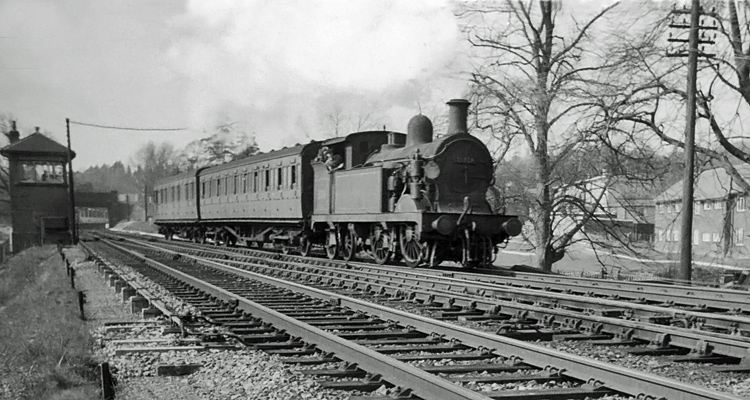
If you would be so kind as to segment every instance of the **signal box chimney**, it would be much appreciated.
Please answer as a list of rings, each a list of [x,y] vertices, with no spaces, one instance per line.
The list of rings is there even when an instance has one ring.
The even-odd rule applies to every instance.
[[[19,141],[20,137],[20,133],[17,131],[16,126],[16,121],[11,121],[11,131],[6,134],[11,144],[15,143],[15,142]]]

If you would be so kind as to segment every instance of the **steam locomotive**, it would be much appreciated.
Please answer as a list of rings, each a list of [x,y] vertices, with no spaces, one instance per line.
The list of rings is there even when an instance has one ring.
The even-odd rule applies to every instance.
[[[446,135],[433,140],[433,125],[427,117],[418,114],[409,121],[407,134],[385,131],[365,131],[252,156],[221,165],[208,167],[162,179],[155,187],[158,209],[155,222],[168,240],[176,236],[204,243],[211,238],[215,244],[234,245],[243,244],[249,247],[273,246],[285,252],[296,251],[307,257],[316,248],[323,248],[328,258],[339,258],[349,261],[366,251],[379,264],[401,260],[409,267],[436,266],[445,261],[456,261],[468,268],[492,263],[498,245],[521,232],[521,224],[515,216],[493,214],[485,197],[494,177],[492,158],[486,146],[467,132],[467,114],[470,103],[462,99],[449,100],[449,127]],[[333,165],[319,156],[325,153],[334,154],[342,165]]]

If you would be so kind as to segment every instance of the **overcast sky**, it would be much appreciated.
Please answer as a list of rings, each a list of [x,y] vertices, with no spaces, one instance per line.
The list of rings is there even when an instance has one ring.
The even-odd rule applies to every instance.
[[[3,0],[0,4],[0,113],[12,114],[26,135],[36,126],[51,132],[56,140],[65,143],[65,117],[81,122],[122,127],[186,127],[187,131],[172,133],[136,133],[71,125],[73,148],[78,154],[73,166],[77,170],[101,163],[128,162],[138,147],[149,140],[173,142],[178,148],[200,137],[224,117],[240,123],[248,132],[254,132],[262,151],[325,137],[320,118],[338,108],[345,115],[356,117],[372,112],[369,119],[403,132],[410,117],[422,107],[426,114],[446,111],[442,106],[445,100],[465,95],[466,83],[451,73],[465,69],[462,37],[450,3],[438,0],[399,1],[299,0],[276,1],[100,0]]]

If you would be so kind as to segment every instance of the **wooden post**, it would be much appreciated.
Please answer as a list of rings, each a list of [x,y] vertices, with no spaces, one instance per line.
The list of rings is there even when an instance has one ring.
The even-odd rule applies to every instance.
[[[84,306],[85,300],[85,296],[84,292],[79,290],[78,292],[77,290],[78,306],[79,306],[80,318],[85,321]]]

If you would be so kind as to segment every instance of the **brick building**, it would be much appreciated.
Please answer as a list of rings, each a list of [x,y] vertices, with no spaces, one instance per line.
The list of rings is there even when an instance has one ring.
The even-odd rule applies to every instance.
[[[747,236],[750,232],[750,213],[747,209],[747,194],[724,168],[716,168],[700,172],[694,183],[693,225],[692,240],[694,253],[707,255],[740,256],[750,255],[746,246]],[[655,198],[656,212],[655,224],[656,234],[655,249],[665,252],[678,253],[680,249],[682,187],[683,183],[680,180]],[[738,165],[734,167],[746,181],[750,182],[750,165]]]

